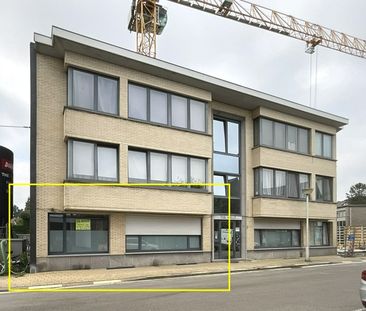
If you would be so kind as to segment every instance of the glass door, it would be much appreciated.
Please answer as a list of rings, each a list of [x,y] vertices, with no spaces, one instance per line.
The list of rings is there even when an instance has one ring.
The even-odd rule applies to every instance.
[[[229,233],[231,236],[231,242],[230,246],[231,258],[240,258],[241,244],[241,231],[240,227],[241,221],[231,221],[230,233],[228,227],[228,220],[214,220],[214,259],[228,259],[228,247]]]

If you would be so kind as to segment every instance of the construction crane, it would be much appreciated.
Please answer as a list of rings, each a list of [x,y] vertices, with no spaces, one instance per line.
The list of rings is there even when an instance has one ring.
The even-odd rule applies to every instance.
[[[169,1],[216,15],[249,25],[301,40],[306,42],[307,46],[306,52],[312,54],[316,46],[321,46],[366,59],[366,41],[313,23],[248,2],[243,0],[167,0]],[[142,54],[156,58],[156,35],[161,34],[167,22],[167,10],[157,4],[158,0],[133,0],[131,11],[131,15],[128,30],[137,32],[137,51]]]

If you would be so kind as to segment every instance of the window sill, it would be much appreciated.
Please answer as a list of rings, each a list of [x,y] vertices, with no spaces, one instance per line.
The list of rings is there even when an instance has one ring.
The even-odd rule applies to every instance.
[[[302,247],[277,247],[279,248],[271,247],[266,248],[262,247],[260,247],[256,248],[255,246],[254,251],[266,251],[283,250],[301,250],[305,248]]]
[[[170,191],[181,191],[186,192],[195,193],[212,194],[212,191],[210,191],[206,188],[193,188],[181,186],[151,186],[147,185],[141,186],[136,186],[133,184],[148,184],[147,182],[143,180],[139,181],[133,180],[135,181],[129,181],[129,184],[125,187],[137,187],[145,189],[167,190]]]
[[[71,179],[66,179],[62,182],[66,184],[69,183],[79,183],[83,184],[87,183],[100,184],[119,184],[119,182],[118,180],[114,181],[98,180],[90,179],[81,179],[69,178]]]
[[[129,251],[124,254],[127,255],[139,255],[164,254],[170,254],[175,253],[173,254],[186,253],[203,253],[203,250],[182,250],[180,251],[174,250],[170,251],[133,251],[135,252]]]
[[[52,258],[69,257],[82,257],[99,256],[108,256],[110,255],[109,252],[105,252],[101,253],[82,253],[78,254],[76,253],[68,254],[62,253],[64,254],[49,254],[46,256]]]

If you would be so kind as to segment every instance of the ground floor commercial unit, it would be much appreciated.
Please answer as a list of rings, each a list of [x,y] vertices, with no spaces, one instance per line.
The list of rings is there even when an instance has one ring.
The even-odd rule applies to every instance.
[[[336,236],[336,133],[347,123],[346,119],[155,59],[149,58],[115,46],[58,28],[53,26],[51,37],[37,34],[31,47],[31,182],[40,185],[31,187],[31,268],[38,271],[70,269],[194,263],[219,260],[227,261],[229,256],[236,260],[267,258],[291,258],[304,256],[306,206],[309,213],[311,255],[335,254]],[[309,201],[306,205],[306,191],[310,191]]]

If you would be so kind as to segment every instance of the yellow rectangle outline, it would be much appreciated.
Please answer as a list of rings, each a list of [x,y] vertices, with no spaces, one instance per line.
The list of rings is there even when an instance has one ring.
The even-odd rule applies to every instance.
[[[228,183],[180,183],[176,184],[172,183],[9,183],[8,187],[8,255],[11,251],[11,226],[11,193],[12,187],[19,186],[17,187],[25,186],[34,187],[41,186],[54,186],[58,187],[73,186],[109,186],[132,187],[159,187],[166,186],[170,187],[195,186],[213,187],[221,186],[228,187],[228,233],[228,261],[227,288],[158,288],[132,288],[130,289],[126,288],[104,289],[84,289],[86,288],[74,289],[53,288],[47,289],[16,289],[11,287],[11,256],[8,257],[8,292],[86,292],[202,292],[200,293],[209,292],[231,292],[231,220],[231,185]]]

